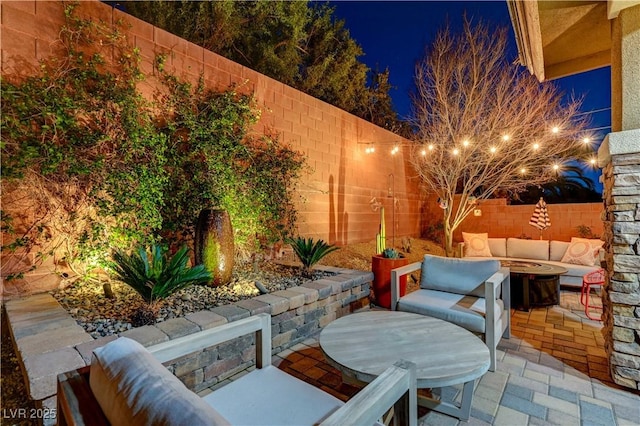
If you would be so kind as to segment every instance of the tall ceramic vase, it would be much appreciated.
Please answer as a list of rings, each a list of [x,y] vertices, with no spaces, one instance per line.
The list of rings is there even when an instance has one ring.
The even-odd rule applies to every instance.
[[[195,258],[196,264],[204,264],[213,276],[213,280],[209,285],[216,286],[224,285],[231,280],[234,263],[234,247],[233,232],[229,215],[226,210],[214,209],[205,209],[200,212],[196,225],[194,246]]]
[[[374,275],[373,286],[373,290],[375,298],[375,302],[378,306],[389,309],[391,305],[391,270],[409,264],[409,258],[400,258],[396,259],[386,258],[381,255],[374,255],[372,258],[372,271]],[[400,278],[400,296],[404,296],[406,292],[407,277],[405,275]]]

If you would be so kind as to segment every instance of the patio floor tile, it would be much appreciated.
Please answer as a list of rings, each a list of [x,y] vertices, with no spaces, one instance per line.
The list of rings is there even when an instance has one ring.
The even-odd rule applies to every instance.
[[[541,424],[578,425],[640,425],[640,393],[619,386],[611,382],[605,357],[600,323],[587,319],[579,303],[579,292],[562,290],[560,306],[536,308],[528,312],[512,311],[512,338],[500,341],[497,372],[487,372],[476,384],[470,419],[464,423],[452,417],[420,408],[418,423],[422,426],[447,425],[536,425]],[[318,345],[317,338],[312,338],[274,357],[274,365],[346,401],[361,389],[343,382],[340,372],[327,363]],[[459,388],[449,387],[442,391],[445,399],[460,398]]]

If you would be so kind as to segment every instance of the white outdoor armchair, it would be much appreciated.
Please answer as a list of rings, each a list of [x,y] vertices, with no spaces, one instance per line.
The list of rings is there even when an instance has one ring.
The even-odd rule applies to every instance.
[[[321,390],[290,375],[271,364],[271,317],[267,313],[254,316],[145,348],[133,340],[121,337],[95,350],[92,365],[58,375],[57,401],[60,425],[212,425],[374,425],[392,406],[396,424],[417,426],[416,366],[412,363],[400,360],[390,367],[346,403]],[[247,334],[255,334],[256,348],[256,369],[201,398],[189,390],[165,367],[161,364]]]
[[[474,333],[482,334],[490,352],[491,362],[490,371],[495,371],[497,361],[496,348],[502,337],[510,338],[510,276],[508,268],[501,268],[498,260],[475,261],[426,255],[423,260],[391,271],[391,309],[425,315],[441,319],[462,327]],[[399,298],[399,287],[400,277],[411,273],[421,269],[420,289]]]

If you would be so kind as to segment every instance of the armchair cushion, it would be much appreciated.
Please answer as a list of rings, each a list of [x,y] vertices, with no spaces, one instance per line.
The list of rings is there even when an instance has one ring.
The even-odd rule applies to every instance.
[[[398,304],[398,310],[425,315],[437,318],[453,323],[473,332],[480,333],[485,333],[485,316],[486,310],[485,299],[473,296],[464,295],[431,290],[421,289],[410,293],[401,298]],[[502,300],[498,299],[494,305],[495,318],[500,318],[504,306]]]
[[[434,290],[465,295],[472,295],[478,297],[484,297],[485,292],[484,285],[484,281],[490,277],[501,268],[499,260],[475,260],[477,261],[453,258],[447,258],[429,255],[425,255],[422,265],[420,288],[428,290]]]
[[[103,412],[111,425],[144,425],[165,426],[182,425],[186,426],[197,425],[226,425],[231,424],[198,396],[190,390],[139,343],[131,339],[121,337],[95,350],[90,371],[90,387]]]
[[[269,412],[269,423],[275,425],[283,425],[319,424],[332,413],[345,404],[341,401],[328,393],[320,391],[315,387],[292,376],[274,366],[268,366],[261,369],[257,369],[203,397],[205,401],[217,410],[233,424],[259,425],[265,422],[265,412]],[[269,383],[269,392],[265,392],[264,383]]]

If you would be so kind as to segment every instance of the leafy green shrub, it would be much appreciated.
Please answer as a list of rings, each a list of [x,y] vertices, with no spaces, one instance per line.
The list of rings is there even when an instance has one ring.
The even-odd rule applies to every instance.
[[[118,249],[113,252],[113,262],[110,262],[110,267],[116,275],[118,279],[133,288],[148,304],[152,304],[169,296],[179,290],[191,285],[206,283],[212,279],[212,274],[202,265],[198,265],[191,268],[187,266],[188,258],[188,247],[184,246],[169,259],[165,249],[159,245],[153,245],[149,255],[143,247],[130,254]]]
[[[298,258],[301,262],[303,266],[303,276],[310,276],[310,268],[327,255],[332,252],[340,248],[329,244],[320,239],[315,244],[313,238],[308,239],[300,237],[294,238],[286,238],[285,242],[291,245]]]
[[[66,25],[60,30],[60,42],[68,56],[47,58],[33,75],[25,78],[3,74],[1,81],[2,112],[0,116],[2,184],[2,227],[7,233],[1,251],[35,253],[37,262],[53,255],[80,276],[108,263],[110,250],[147,246],[162,240],[177,248],[192,239],[194,222],[200,210],[214,206],[227,209],[232,217],[238,251],[247,253],[257,249],[258,241],[275,242],[295,224],[294,185],[304,164],[303,156],[269,135],[254,137],[249,133],[260,114],[252,94],[241,94],[234,88],[220,92],[207,90],[203,83],[192,85],[164,72],[161,55],[156,60],[160,86],[153,100],[145,98],[137,88],[143,76],[139,66],[140,55],[120,27],[77,17],[72,4],[65,9]],[[37,213],[33,221],[12,228],[11,217],[20,217],[24,210]]]

